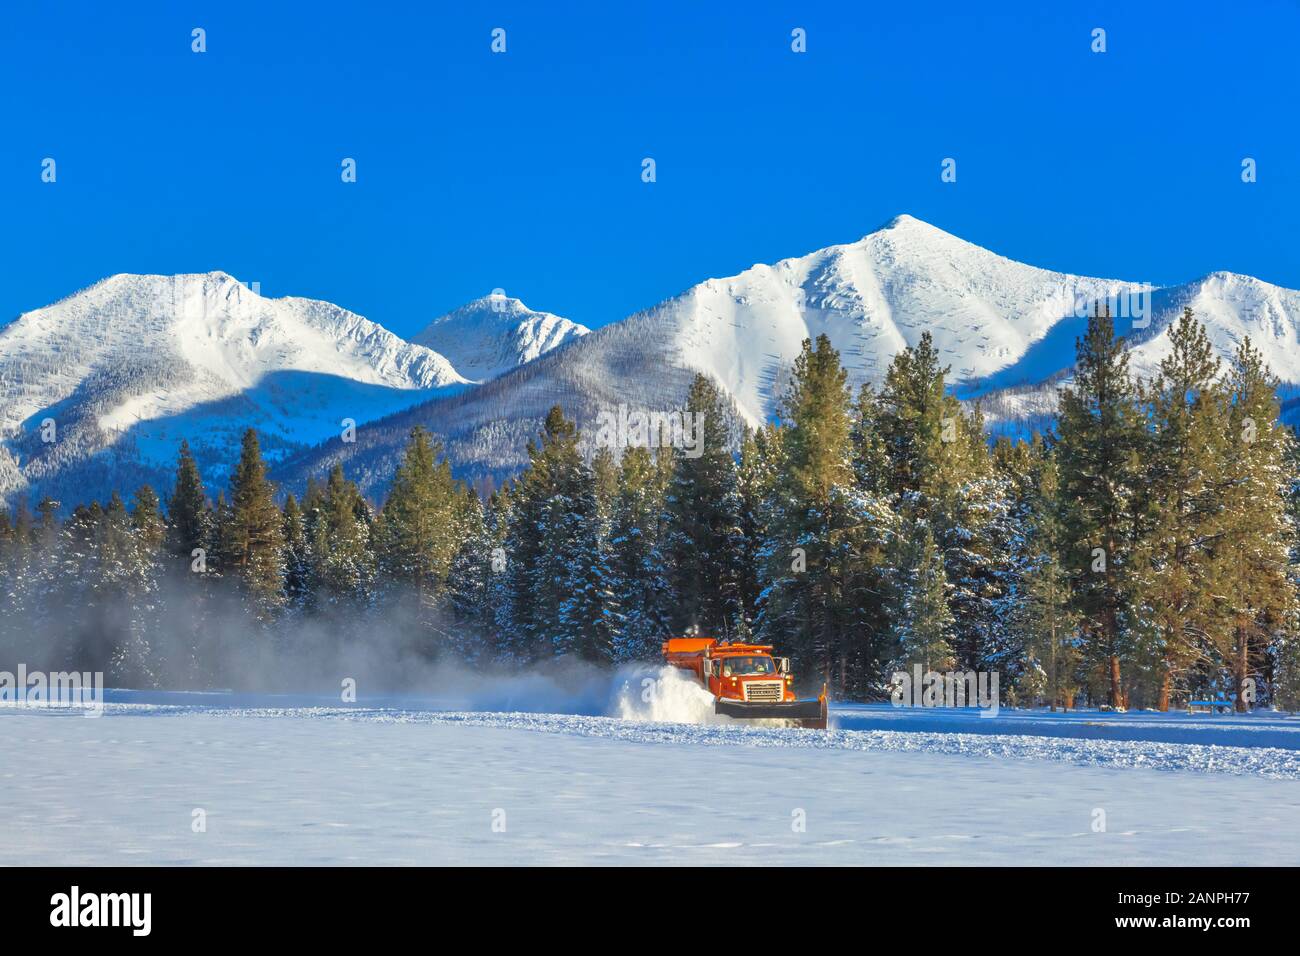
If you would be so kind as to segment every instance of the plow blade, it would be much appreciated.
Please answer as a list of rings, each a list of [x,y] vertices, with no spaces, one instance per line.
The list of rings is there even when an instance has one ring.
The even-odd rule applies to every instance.
[[[827,708],[825,698],[818,698],[784,702],[749,702],[719,698],[715,699],[715,713],[743,719],[784,719],[796,721],[799,727],[810,729],[827,729]]]

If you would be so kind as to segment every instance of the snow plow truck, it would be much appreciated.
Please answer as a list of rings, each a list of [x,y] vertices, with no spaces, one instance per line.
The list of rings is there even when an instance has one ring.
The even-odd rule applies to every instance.
[[[818,698],[799,699],[794,692],[789,659],[773,657],[773,646],[723,641],[711,638],[693,635],[668,639],[662,646],[665,663],[690,672],[713,696],[715,713],[738,718],[791,720],[797,727],[826,730],[828,717],[827,692],[825,684]]]

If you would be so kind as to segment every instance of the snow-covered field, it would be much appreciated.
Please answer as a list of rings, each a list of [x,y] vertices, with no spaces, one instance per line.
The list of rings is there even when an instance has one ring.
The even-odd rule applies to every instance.
[[[580,694],[571,714],[441,709],[447,702],[406,699],[349,705],[295,698],[114,692],[99,720],[59,710],[0,709],[0,814],[6,822],[0,864],[389,864],[1300,864],[1300,719],[1281,715],[1217,716],[1017,712],[982,719],[975,711],[922,711],[864,706],[836,707],[831,732],[737,726],[700,711],[694,689],[667,682],[648,704],[629,680],[602,707]],[[664,716],[700,720],[693,724],[646,719]]]

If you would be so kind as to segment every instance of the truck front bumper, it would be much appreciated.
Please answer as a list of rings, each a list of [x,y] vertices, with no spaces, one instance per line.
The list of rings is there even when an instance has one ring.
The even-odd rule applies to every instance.
[[[826,725],[827,710],[825,700],[814,698],[794,701],[772,702],[749,702],[723,698],[715,698],[715,713],[743,719],[786,719],[798,721],[800,726],[824,729]]]

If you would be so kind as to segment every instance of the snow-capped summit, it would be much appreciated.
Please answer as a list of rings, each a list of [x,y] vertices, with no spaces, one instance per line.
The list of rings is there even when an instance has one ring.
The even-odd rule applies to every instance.
[[[186,438],[215,465],[223,464],[243,427],[257,426],[270,455],[339,433],[344,417],[361,423],[467,383],[444,357],[423,346],[408,343],[375,323],[330,303],[302,298],[267,298],[223,272],[174,276],[116,274],[50,306],[23,314],[0,329],[0,496],[34,483],[42,484],[98,453],[110,450],[122,472],[139,473],[170,466],[181,438]],[[54,441],[41,441],[40,425],[52,422]]]
[[[641,315],[657,328],[655,338],[672,344],[664,359],[711,375],[731,392],[748,421],[756,423],[771,415],[802,341],[825,333],[840,351],[853,383],[879,382],[894,354],[930,333],[954,380],[978,380],[1014,364],[1065,315],[1067,301],[1097,298],[1139,287],[1133,283],[1068,275],[1014,262],[905,214],[857,241],[829,247],[770,265],[760,264],[732,277],[704,281]]]
[[[485,381],[527,362],[571,340],[588,334],[591,329],[551,313],[533,311],[518,299],[509,297],[498,291],[475,300],[433,321],[411,340],[448,357],[459,372],[474,381]]]
[[[1151,375],[1169,350],[1168,328],[1186,307],[1190,307],[1206,331],[1219,356],[1226,361],[1247,335],[1274,375],[1284,382],[1300,383],[1300,291],[1286,289],[1249,276],[1226,272],[1215,272],[1192,282],[1162,290],[1156,297],[1156,315],[1147,335],[1137,334],[1132,337],[1130,367],[1139,376]]]
[[[1236,350],[1247,336],[1270,370],[1292,395],[1300,381],[1300,293],[1249,276],[1226,272],[1215,272],[1183,285],[1154,289],[1149,293],[1147,324],[1135,326],[1130,317],[1116,317],[1116,332],[1124,336],[1132,376],[1150,380],[1171,348],[1169,332],[1185,308],[1191,308],[1222,362],[1221,374],[1225,374]],[[1082,333],[1086,318],[1061,322],[1050,334],[1050,348],[1035,349],[1041,355],[1032,355],[964,393],[968,396],[980,395],[986,422],[995,433],[1020,434],[1046,426],[1056,410],[1059,389],[1073,381],[1074,336]],[[1283,420],[1295,425],[1296,409],[1284,406]]]

